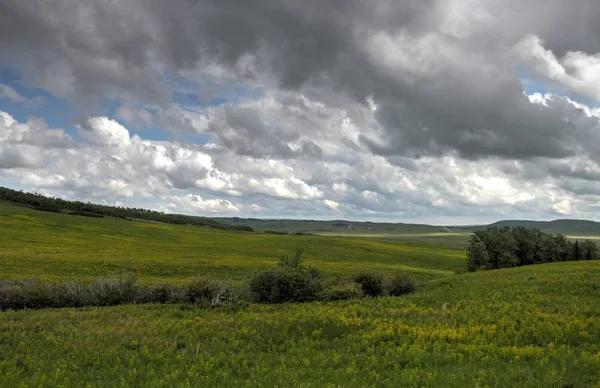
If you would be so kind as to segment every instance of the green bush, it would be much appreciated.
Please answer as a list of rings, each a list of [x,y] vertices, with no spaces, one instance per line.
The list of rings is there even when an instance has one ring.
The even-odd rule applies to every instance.
[[[21,285],[12,284],[14,285],[6,285],[0,288],[0,310],[15,310],[22,309],[26,308],[25,295],[24,291]]]
[[[184,301],[194,303],[210,303],[217,293],[219,287],[219,283],[213,279],[206,277],[200,277],[192,280],[187,284],[184,290]]]
[[[134,275],[122,274],[118,277],[113,275],[108,278],[99,278],[90,283],[88,290],[86,304],[98,306],[109,306],[139,302],[142,302],[143,293]]]
[[[166,283],[162,283],[151,286],[147,294],[147,301],[150,303],[175,303],[183,301],[183,291],[181,288],[171,284]]]
[[[322,289],[322,284],[319,277],[314,277],[311,272],[290,268],[283,267],[279,268],[271,269],[256,274],[249,282],[249,288],[253,301],[260,303],[271,303],[304,302],[319,299]]]
[[[417,286],[417,282],[411,277],[407,275],[396,275],[391,278],[390,282],[389,295],[394,296],[398,296],[408,294],[416,290]]]
[[[365,295],[374,297],[383,295],[384,291],[383,286],[383,277],[381,274],[369,273],[361,273],[354,276],[354,282],[360,284],[363,291]]]

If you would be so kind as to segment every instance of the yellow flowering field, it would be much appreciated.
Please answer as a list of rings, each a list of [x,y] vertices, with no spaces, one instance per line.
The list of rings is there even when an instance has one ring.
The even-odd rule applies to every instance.
[[[148,305],[8,312],[0,313],[0,380],[3,387],[35,386],[50,387],[257,387],[495,387],[600,387],[600,262],[566,262],[450,276],[429,282],[414,294],[398,298],[389,297],[338,302],[273,305],[254,305],[240,309],[222,308],[203,310],[180,305]]]

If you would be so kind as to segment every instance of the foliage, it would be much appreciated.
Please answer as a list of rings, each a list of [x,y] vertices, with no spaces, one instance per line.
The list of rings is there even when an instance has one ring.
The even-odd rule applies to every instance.
[[[470,271],[485,270],[561,261],[593,260],[600,257],[598,249],[595,243],[589,240],[572,242],[560,234],[548,234],[535,229],[529,229],[522,227],[508,227],[498,228],[494,227],[474,232],[467,250],[467,266]]]
[[[354,282],[346,282],[342,283],[332,283],[326,287],[323,293],[323,300],[327,301],[348,300],[362,298],[364,295],[362,289],[360,285]]]
[[[87,304],[97,306],[110,306],[122,304],[127,304],[137,302],[143,300],[137,278],[134,275],[123,273],[117,277],[113,275],[107,278],[99,278],[90,283],[87,296],[88,300]]]
[[[117,206],[110,206],[94,204],[88,202],[74,201],[69,201],[58,198],[53,198],[34,193],[28,193],[0,187],[0,200],[6,201],[28,206],[38,210],[50,212],[57,212],[68,211],[68,214],[91,217],[102,217],[107,216],[128,219],[135,219],[148,220],[167,223],[200,226],[208,227],[225,230],[253,231],[251,227],[240,225],[238,226],[226,224],[207,218],[163,213],[140,208],[128,208]]]
[[[249,282],[249,289],[254,301],[260,303],[273,303],[304,302],[317,300],[320,296],[322,289],[322,284],[319,278],[313,277],[309,272],[293,268],[281,267],[279,268],[269,269],[256,274]]]
[[[408,294],[414,292],[417,288],[417,284],[416,280],[409,276],[404,274],[397,274],[392,277],[390,281],[389,292],[389,296],[399,296]]]
[[[147,298],[148,302],[159,303],[176,303],[180,302],[184,300],[184,294],[183,289],[175,285],[167,283],[160,283],[154,285],[150,287]]]
[[[374,297],[378,296],[382,296],[384,294],[383,283],[384,275],[367,272],[363,272],[365,273],[360,273],[354,276],[354,282],[355,282],[361,285],[362,290],[365,295]]]
[[[199,277],[189,282],[185,287],[184,298],[185,302],[198,303],[211,301],[216,294],[219,288],[219,285],[217,281],[213,279],[205,277]]]

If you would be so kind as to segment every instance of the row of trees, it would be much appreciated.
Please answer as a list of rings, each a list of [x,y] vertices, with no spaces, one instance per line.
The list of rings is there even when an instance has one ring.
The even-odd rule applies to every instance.
[[[110,216],[125,219],[140,219],[173,224],[184,224],[198,226],[209,227],[226,230],[233,230],[252,231],[252,228],[247,226],[239,226],[224,224],[212,219],[207,218],[173,214],[167,214],[140,208],[131,208],[93,204],[88,202],[74,201],[69,201],[58,198],[47,197],[36,193],[28,193],[0,187],[0,200],[2,200],[27,206],[39,210],[53,212],[62,212],[66,211],[70,214],[97,217]]]
[[[530,229],[523,227],[507,227],[499,228],[494,227],[483,230],[476,231],[471,238],[467,251],[467,262],[469,271],[486,270],[552,262],[586,260],[599,259],[599,250],[595,243],[589,240],[581,241],[571,241],[561,234],[549,234],[536,229]]]

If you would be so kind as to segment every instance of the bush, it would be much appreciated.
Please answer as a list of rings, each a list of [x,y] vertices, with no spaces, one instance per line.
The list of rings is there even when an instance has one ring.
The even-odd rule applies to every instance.
[[[360,284],[363,291],[365,295],[374,297],[383,295],[383,276],[379,274],[371,273],[359,273],[354,278],[354,282]]]
[[[57,286],[58,297],[60,301],[61,307],[81,307],[89,303],[88,290],[79,283],[75,281],[71,281]]]
[[[210,303],[217,293],[219,288],[219,284],[215,280],[205,277],[200,277],[194,279],[186,285],[184,292],[184,301],[194,303],[202,303],[200,302]]]
[[[352,282],[348,283],[336,284],[331,285],[326,288],[323,295],[323,299],[329,301],[344,300],[355,299],[363,297],[363,292],[361,287],[359,284]]]
[[[398,296],[408,294],[414,291],[417,287],[417,283],[412,277],[405,275],[395,275],[390,281],[389,295],[394,296]]]
[[[260,303],[275,303],[298,302],[312,301],[318,299],[322,291],[322,285],[320,279],[312,275],[311,272],[290,268],[282,267],[280,268],[272,269],[258,273],[249,281],[249,288],[253,301]]]
[[[161,283],[163,284],[158,284],[151,287],[147,295],[147,301],[150,303],[175,303],[183,301],[183,291],[181,288],[171,284],[165,283]]]
[[[98,278],[91,283],[88,288],[88,297],[87,304],[98,306],[109,306],[139,302],[142,297],[142,289],[138,286],[137,279],[132,275],[122,274],[118,277],[112,276],[106,279],[102,278]]]
[[[0,288],[0,310],[15,310],[22,309],[26,308],[25,295],[24,291],[21,285],[15,285],[7,285]]]

